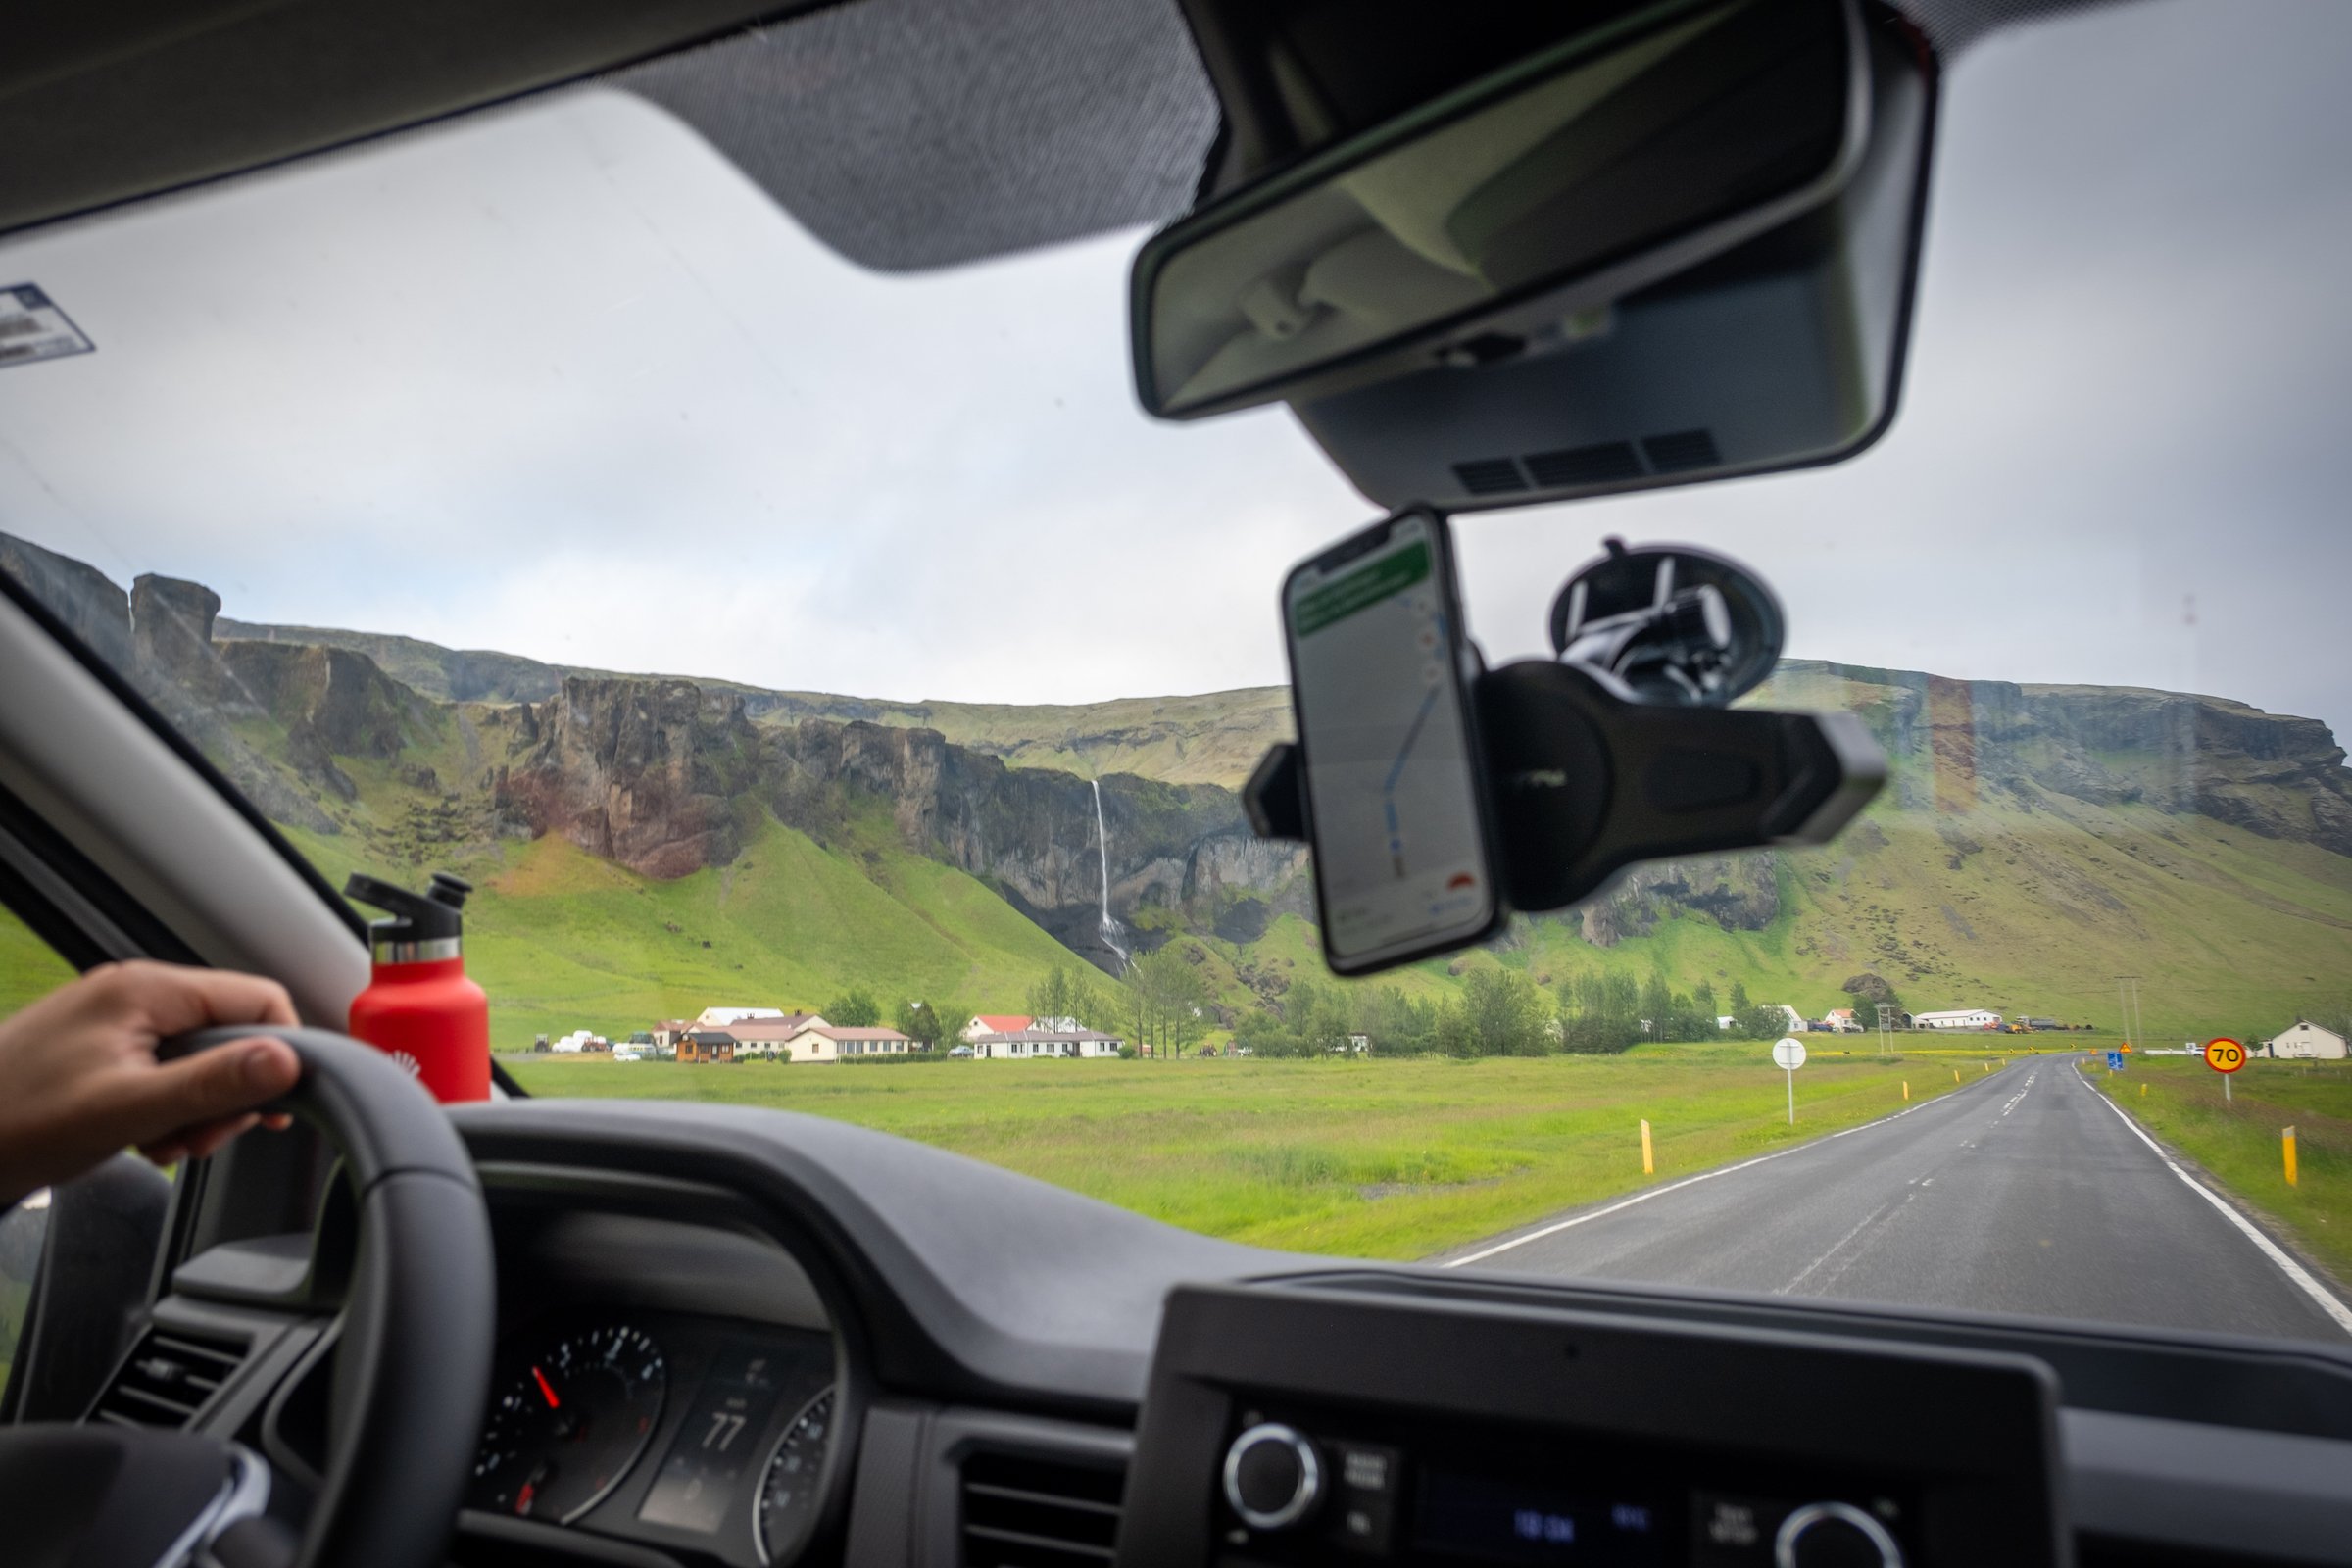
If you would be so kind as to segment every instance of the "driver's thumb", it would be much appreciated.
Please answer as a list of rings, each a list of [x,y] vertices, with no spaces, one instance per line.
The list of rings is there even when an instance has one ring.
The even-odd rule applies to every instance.
[[[291,1048],[279,1040],[261,1038],[223,1045],[130,1076],[121,1086],[122,1109],[145,1130],[139,1136],[150,1137],[251,1110],[289,1091],[301,1076],[300,1062]]]

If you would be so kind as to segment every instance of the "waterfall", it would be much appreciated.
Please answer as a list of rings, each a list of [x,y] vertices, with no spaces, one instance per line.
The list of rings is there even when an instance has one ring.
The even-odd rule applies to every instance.
[[[1101,877],[1100,932],[1103,942],[1117,956],[1122,972],[1130,958],[1129,951],[1119,942],[1121,927],[1111,913],[1108,895],[1107,840],[1099,780],[1091,780],[1098,830],[1098,850]]]

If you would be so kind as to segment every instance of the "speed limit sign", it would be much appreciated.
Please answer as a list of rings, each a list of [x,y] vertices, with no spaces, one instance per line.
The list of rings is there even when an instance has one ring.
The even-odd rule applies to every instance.
[[[2246,1059],[2246,1051],[2241,1043],[2233,1039],[2223,1037],[2211,1040],[2204,1046],[2204,1054],[2207,1065],[2218,1073],[2232,1074],[2241,1069]]]

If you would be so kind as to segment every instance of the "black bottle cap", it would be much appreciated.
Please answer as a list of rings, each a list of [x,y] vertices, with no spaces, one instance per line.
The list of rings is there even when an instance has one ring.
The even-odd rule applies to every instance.
[[[436,871],[426,892],[421,895],[370,876],[354,872],[348,879],[343,890],[345,897],[387,911],[386,917],[370,921],[370,935],[373,942],[423,942],[462,937],[462,906],[472,890],[471,884],[454,874]]]

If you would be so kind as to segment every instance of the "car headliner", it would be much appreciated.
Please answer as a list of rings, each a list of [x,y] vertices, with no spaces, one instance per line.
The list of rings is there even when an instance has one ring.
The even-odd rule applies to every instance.
[[[816,235],[858,265],[891,270],[941,267],[1176,216],[1189,206],[1217,124],[1217,107],[1173,0],[856,0],[828,8],[759,0],[136,0],[107,7],[36,0],[11,17],[9,52],[0,61],[0,144],[10,147],[10,179],[0,187],[0,233],[90,213],[601,75],[689,122]],[[1898,0],[1948,60],[1983,34],[2048,15],[2126,0]]]

